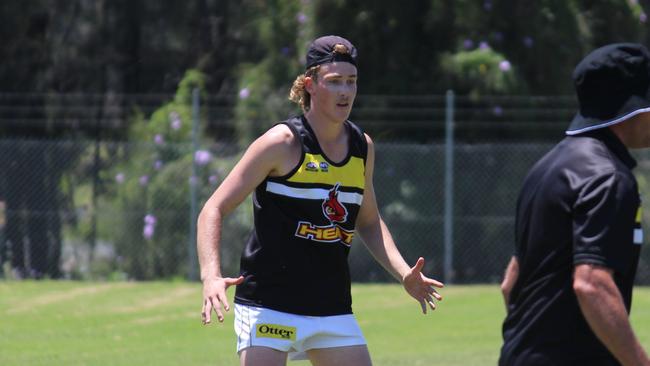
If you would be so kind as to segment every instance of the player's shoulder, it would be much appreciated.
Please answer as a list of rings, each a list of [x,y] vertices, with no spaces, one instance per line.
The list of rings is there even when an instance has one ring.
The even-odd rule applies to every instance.
[[[296,140],[296,137],[291,129],[288,125],[283,123],[279,123],[272,127],[264,134],[260,138],[266,139],[269,144],[290,144]]]
[[[363,132],[362,133],[360,137],[360,146],[361,152],[365,160],[368,156],[373,156],[374,154],[375,146],[374,148],[374,143],[372,139],[367,133]]]
[[[372,138],[366,133],[363,133],[363,138],[364,138],[366,142],[369,147],[374,145]]]
[[[256,140],[254,144],[256,145],[260,153],[269,154],[273,156],[282,158],[285,154],[289,154],[299,145],[299,141],[290,128],[285,124],[280,123],[272,127]]]

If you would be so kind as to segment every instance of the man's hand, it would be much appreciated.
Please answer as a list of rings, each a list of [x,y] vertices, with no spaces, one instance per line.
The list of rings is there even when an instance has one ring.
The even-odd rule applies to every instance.
[[[203,296],[202,321],[204,325],[211,323],[211,314],[213,309],[217,315],[219,322],[223,322],[224,317],[221,309],[222,303],[225,310],[229,311],[230,307],[227,298],[226,292],[227,288],[233,285],[237,285],[243,282],[244,278],[245,277],[241,276],[237,278],[224,278],[218,277],[207,279],[203,281]]]
[[[422,270],[424,266],[424,260],[421,256],[415,264],[403,278],[403,285],[408,294],[419,302],[420,302],[423,314],[426,314],[427,310],[426,304],[428,303],[432,310],[435,310],[436,306],[433,300],[434,297],[437,301],[442,301],[442,296],[436,291],[434,287],[441,288],[445,286],[440,282],[422,275]]]

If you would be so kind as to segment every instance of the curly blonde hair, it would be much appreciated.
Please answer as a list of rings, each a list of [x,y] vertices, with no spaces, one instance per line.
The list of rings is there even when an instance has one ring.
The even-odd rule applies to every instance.
[[[310,107],[310,102],[311,98],[309,93],[305,89],[305,77],[311,77],[314,82],[318,82],[318,72],[320,68],[320,65],[317,65],[308,69],[305,73],[300,75],[296,77],[291,88],[288,99],[297,104],[305,111],[309,111]]]

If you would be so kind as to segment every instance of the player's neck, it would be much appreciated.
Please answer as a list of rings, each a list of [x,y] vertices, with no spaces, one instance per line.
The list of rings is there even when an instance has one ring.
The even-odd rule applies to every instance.
[[[318,141],[322,144],[330,144],[340,142],[344,137],[345,132],[344,125],[344,121],[333,120],[324,115],[317,113],[312,109],[304,114],[309,124],[316,135]]]

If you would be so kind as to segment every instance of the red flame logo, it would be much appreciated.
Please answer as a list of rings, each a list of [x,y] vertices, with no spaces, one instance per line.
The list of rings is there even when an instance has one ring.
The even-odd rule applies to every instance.
[[[340,184],[338,183],[328,192],[328,198],[323,202],[322,206],[324,215],[333,223],[336,222],[345,222],[347,217],[347,210],[338,200],[338,191]]]

